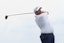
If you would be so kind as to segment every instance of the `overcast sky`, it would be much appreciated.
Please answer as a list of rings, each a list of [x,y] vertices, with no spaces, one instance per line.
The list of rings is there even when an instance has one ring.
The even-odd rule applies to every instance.
[[[31,14],[16,16],[11,16],[10,18],[10,15],[6,21],[5,19],[5,15],[18,14],[20,14],[26,12],[33,12],[33,11],[36,6],[40,6],[43,8],[41,9],[49,12],[49,19],[52,26],[54,30],[55,38],[56,41],[54,42],[59,43],[64,43],[64,1],[62,0],[0,0],[0,43],[41,43],[41,42],[39,38],[40,34],[40,30],[36,23],[35,22],[35,14]]]

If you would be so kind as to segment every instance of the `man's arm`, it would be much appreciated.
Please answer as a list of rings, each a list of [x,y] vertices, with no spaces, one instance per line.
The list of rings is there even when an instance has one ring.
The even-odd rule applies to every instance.
[[[49,12],[47,11],[42,11],[42,13],[47,13],[49,16]]]

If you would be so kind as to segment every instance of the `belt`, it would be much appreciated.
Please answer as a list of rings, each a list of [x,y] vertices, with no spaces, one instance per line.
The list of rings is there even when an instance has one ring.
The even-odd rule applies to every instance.
[[[41,35],[53,35],[53,33],[41,33]]]

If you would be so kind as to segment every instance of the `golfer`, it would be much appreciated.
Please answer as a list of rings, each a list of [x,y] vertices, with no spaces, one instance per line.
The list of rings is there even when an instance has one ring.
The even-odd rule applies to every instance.
[[[41,33],[40,38],[42,43],[54,43],[54,37],[53,30],[48,20],[48,14],[50,14],[46,11],[42,11],[42,9],[41,11],[42,7],[37,7],[34,9],[35,15],[35,20],[37,24],[41,30]]]

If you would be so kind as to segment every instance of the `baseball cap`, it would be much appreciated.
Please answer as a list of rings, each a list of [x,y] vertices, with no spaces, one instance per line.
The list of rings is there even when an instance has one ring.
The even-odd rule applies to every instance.
[[[35,12],[42,8],[43,7],[37,7],[34,9],[34,13]]]

